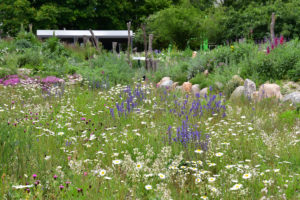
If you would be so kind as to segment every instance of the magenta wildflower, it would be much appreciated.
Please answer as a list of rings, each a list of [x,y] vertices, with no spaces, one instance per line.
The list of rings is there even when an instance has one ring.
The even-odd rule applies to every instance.
[[[18,78],[10,78],[12,79],[8,79],[3,82],[4,87],[5,86],[12,85],[13,86],[18,84],[19,82],[20,84],[20,79]]]
[[[59,176],[55,175],[52,177],[56,180],[58,177]]]
[[[38,175],[34,174],[31,176],[35,179],[37,176]]]
[[[84,121],[87,119],[83,117],[82,116],[81,120]]]
[[[272,44],[271,47],[272,51],[274,48],[274,44]]]
[[[84,172],[84,176],[87,176],[88,173],[86,172]]]
[[[268,45],[267,50],[267,54],[271,53],[270,52],[270,47]]]
[[[63,190],[65,188],[63,187],[65,186],[61,185],[59,186],[60,190]]]
[[[284,37],[282,35],[280,38],[280,44],[282,45],[284,42]]]
[[[278,39],[279,38],[275,37],[274,42],[275,47],[279,46],[278,45]]]

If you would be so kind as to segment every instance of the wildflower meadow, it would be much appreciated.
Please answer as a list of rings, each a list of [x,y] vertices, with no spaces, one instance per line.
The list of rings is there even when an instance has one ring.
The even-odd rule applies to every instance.
[[[280,116],[293,105],[287,104],[279,105],[268,99],[258,104],[252,102],[242,101],[233,103],[227,102],[222,93],[214,94],[212,89],[203,99],[199,95],[183,94],[155,88],[151,83],[137,80],[132,86],[117,85],[107,90],[92,89],[89,85],[71,85],[49,78],[42,81],[32,80],[16,85],[1,86],[0,119],[1,134],[0,141],[1,164],[0,171],[1,177],[0,192],[1,198],[8,199],[299,199],[299,165],[300,161],[299,148],[299,122],[296,117],[284,121]],[[45,82],[50,84],[45,88]]]

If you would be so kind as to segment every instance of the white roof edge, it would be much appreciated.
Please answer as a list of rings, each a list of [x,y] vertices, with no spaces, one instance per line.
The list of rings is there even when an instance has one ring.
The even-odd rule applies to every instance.
[[[37,36],[42,37],[49,37],[53,36],[53,32],[55,32],[55,36],[60,37],[68,38],[69,37],[78,37],[91,36],[91,34],[89,30],[37,30]],[[102,38],[127,38],[128,36],[128,30],[93,30],[95,37]],[[132,30],[130,32],[131,37],[135,37],[133,36],[135,35]]]

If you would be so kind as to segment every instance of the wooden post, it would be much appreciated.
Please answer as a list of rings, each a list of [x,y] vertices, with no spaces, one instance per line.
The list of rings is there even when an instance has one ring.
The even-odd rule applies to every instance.
[[[153,34],[150,34],[149,37],[149,48],[148,46],[149,50],[148,48],[149,54],[150,56],[151,54],[150,63],[151,69],[153,69],[153,61],[154,59],[152,47],[153,38]]]
[[[116,54],[117,42],[112,42],[113,53]]]
[[[99,49],[98,44],[98,40],[96,39],[94,34],[92,30],[93,29],[89,29],[90,32],[92,36],[92,41],[95,46],[98,51]]]
[[[120,54],[122,50],[122,46],[120,42],[118,46],[119,46],[119,52]]]
[[[272,16],[270,27],[271,41],[272,44],[274,44],[275,37],[275,33],[274,29],[275,25],[275,21],[276,17],[275,18],[275,14],[273,11]]]
[[[146,70],[148,70],[147,61],[148,57],[147,59],[148,55],[147,46],[147,40],[146,29],[145,24],[142,24],[141,29],[142,27],[144,41],[144,45],[145,59],[145,66]]]
[[[128,48],[127,52],[128,50],[127,55],[128,59],[128,63],[130,66],[131,68],[132,66],[132,64],[130,58],[130,51],[131,47],[130,49],[131,43],[130,39],[131,41],[130,31],[131,26],[131,22],[129,22],[127,23],[128,33]]]
[[[29,24],[29,32],[32,33],[32,24]]]

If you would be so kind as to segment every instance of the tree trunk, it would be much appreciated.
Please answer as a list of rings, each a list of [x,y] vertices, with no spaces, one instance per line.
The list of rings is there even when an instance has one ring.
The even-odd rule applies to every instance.
[[[116,54],[116,50],[117,46],[118,43],[116,42],[112,42],[113,53]]]
[[[153,34],[150,34],[149,37],[149,47],[148,52],[149,50],[149,55],[151,55],[150,62],[151,69],[153,69],[153,61],[154,59],[152,47],[153,38]]]
[[[132,66],[132,62],[131,64],[130,56],[131,42],[130,27],[131,29],[131,22],[129,22],[127,23],[128,33],[128,48],[127,53],[128,63],[130,66],[131,68]]]
[[[145,59],[145,67],[147,71],[148,69],[147,63],[148,65],[147,61],[148,57],[147,59],[148,55],[147,48],[147,40],[146,29],[145,24],[142,24],[141,29],[142,27],[144,41],[144,45]]]
[[[273,11],[272,16],[270,27],[271,41],[272,44],[274,44],[275,38],[275,33],[274,29],[275,25],[275,21],[276,17],[275,18],[275,14]]]
[[[89,29],[90,32],[92,36],[92,39],[93,43],[97,50],[99,50],[98,41],[95,37],[94,33],[93,33],[92,29]]]

